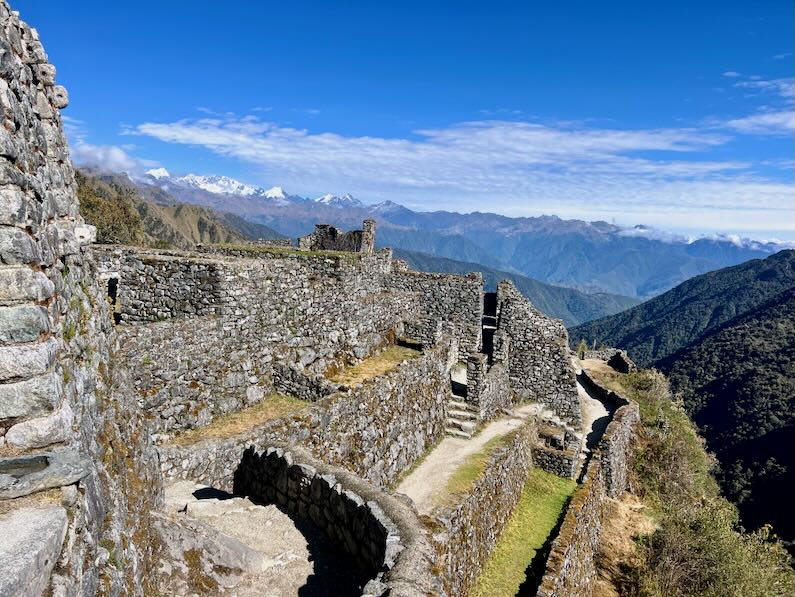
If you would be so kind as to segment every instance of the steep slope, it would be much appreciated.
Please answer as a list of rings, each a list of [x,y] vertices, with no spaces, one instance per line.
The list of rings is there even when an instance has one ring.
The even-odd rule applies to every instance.
[[[673,388],[683,394],[686,406],[721,463],[720,480],[728,496],[739,505],[744,522],[750,529],[771,522],[776,532],[791,542],[795,537],[795,519],[791,507],[791,496],[781,488],[795,486],[795,331],[795,289],[790,288],[758,307],[727,322],[696,342],[658,362],[658,367],[669,375]]]
[[[566,325],[572,325],[609,314],[616,313],[637,303],[637,299],[609,294],[587,294],[568,288],[550,285],[516,274],[493,269],[477,263],[467,262],[438,257],[424,253],[395,249],[394,256],[407,261],[411,267],[421,271],[455,273],[463,274],[478,271],[483,274],[486,287],[493,289],[501,279],[509,279],[514,283],[519,291],[532,301],[534,305],[546,314],[563,320]]]
[[[149,189],[146,198],[142,197],[138,189],[119,175],[97,175],[93,173],[77,171],[77,177],[81,211],[88,222],[98,226],[98,242],[170,246],[186,249],[201,243],[232,243],[258,238],[283,238],[280,234],[265,226],[247,221],[233,214],[216,212],[210,209],[196,205],[177,203],[165,191],[158,189]]]
[[[723,269],[693,278],[654,299],[621,313],[581,325],[570,330],[570,336],[574,342],[580,339],[625,348],[640,366],[648,366],[677,351],[735,317],[755,308],[793,285],[795,269],[795,250],[784,250],[763,260],[752,260],[737,266]]]

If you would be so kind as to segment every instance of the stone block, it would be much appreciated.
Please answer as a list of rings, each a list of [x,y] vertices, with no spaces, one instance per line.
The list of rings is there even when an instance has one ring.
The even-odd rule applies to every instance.
[[[56,412],[46,416],[25,421],[12,426],[7,432],[5,436],[7,443],[14,447],[25,449],[46,447],[55,443],[66,441],[72,435],[72,426],[74,419],[73,411],[66,401]]]
[[[30,264],[39,263],[43,257],[40,248],[32,237],[23,230],[15,227],[4,226],[0,228],[0,262],[7,264]]]
[[[27,417],[32,417],[49,413],[60,401],[62,390],[62,381],[61,376],[54,372],[19,382],[0,384],[0,420]]]
[[[49,331],[49,319],[44,308],[31,305],[23,305],[10,307],[0,307],[0,343],[20,343],[37,341],[43,332]]]
[[[22,597],[43,595],[48,585],[52,571],[57,561],[66,533],[68,521],[66,510],[60,506],[22,508],[0,517],[0,535],[3,539],[0,543],[0,595],[8,597]]]
[[[22,345],[0,346],[0,382],[16,378],[28,378],[43,374],[49,370],[54,363],[58,345],[56,338],[51,338],[46,341],[32,344]]]

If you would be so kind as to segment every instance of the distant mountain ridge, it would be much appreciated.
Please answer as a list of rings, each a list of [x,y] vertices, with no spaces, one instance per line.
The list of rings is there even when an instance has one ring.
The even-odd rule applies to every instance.
[[[735,317],[753,309],[792,286],[795,279],[795,250],[784,250],[763,260],[752,260],[737,266],[708,273],[691,279],[664,294],[624,312],[572,328],[570,334],[573,341],[584,338],[589,341],[625,348],[641,366],[649,366],[679,350]]]
[[[492,290],[496,288],[497,283],[504,279],[511,280],[520,292],[525,296],[539,309],[548,315],[562,320],[568,326],[618,312],[637,304],[638,300],[618,295],[602,294],[586,294],[573,289],[546,284],[521,275],[497,270],[475,263],[458,261],[418,252],[395,249],[394,256],[405,261],[414,269],[420,271],[464,274],[477,271],[483,274],[485,287]]]
[[[465,214],[444,211],[418,212],[391,201],[369,205],[349,195],[326,194],[314,200],[291,194],[280,187],[266,189],[224,177],[205,177],[194,175],[170,177],[165,169],[156,169],[136,183],[143,189],[164,188],[181,202],[194,203],[239,216],[270,227],[282,234],[293,237],[309,233],[317,222],[332,224],[344,229],[359,228],[363,218],[375,218],[379,225],[378,240],[381,244],[408,250],[416,250],[451,259],[475,262],[504,271],[516,273],[551,284],[573,288],[590,293],[609,293],[643,299],[651,298],[696,275],[769,255],[783,248],[782,244],[752,241],[729,236],[693,239],[667,234],[643,225],[627,228],[601,221],[564,220],[555,216],[523,217],[513,218],[496,214],[476,212]]]

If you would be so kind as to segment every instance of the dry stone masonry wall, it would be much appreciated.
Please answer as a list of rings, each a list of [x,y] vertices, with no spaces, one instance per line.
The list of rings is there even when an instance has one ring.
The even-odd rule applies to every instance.
[[[490,555],[502,531],[519,501],[533,461],[532,448],[535,441],[535,423],[531,420],[504,438],[504,443],[491,454],[482,474],[468,492],[459,498],[453,506],[436,510],[432,516],[439,528],[433,533],[433,542],[437,551],[437,567],[441,570],[448,595],[466,595],[473,586]]]
[[[49,62],[37,34],[0,0],[0,181],[0,494],[3,536],[14,541],[0,541],[0,595],[33,594],[41,587],[49,594],[67,595],[128,592],[141,594],[148,591],[157,540],[149,528],[148,512],[158,506],[161,497],[157,461],[135,402],[118,389],[125,385],[123,372],[111,378],[108,369],[115,341],[104,293],[98,286],[95,264],[88,246],[95,233],[80,217],[74,177],[59,111],[67,106],[67,92],[55,83],[55,69]],[[124,568],[108,566],[106,556],[111,550],[128,564]]]
[[[463,276],[410,271],[404,262],[396,261],[390,283],[393,288],[415,293],[419,296],[419,303],[417,307],[417,316],[425,320],[430,330],[439,321],[455,323],[459,336],[459,349],[463,360],[479,351],[481,342],[481,322],[483,315],[483,279],[481,273],[474,273]]]
[[[522,401],[536,401],[548,406],[560,417],[576,426],[581,425],[581,414],[574,370],[569,357],[568,335],[561,321],[548,318],[534,308],[521,294],[510,281],[501,281],[498,286],[498,327],[512,339],[509,354],[509,375],[512,389]]]
[[[236,437],[223,440],[210,440],[184,446],[174,444],[160,447],[163,473],[166,479],[189,479],[229,491],[232,486],[232,476],[244,450],[251,444],[261,445],[265,442],[283,441],[303,445],[324,461],[344,467],[383,488],[393,482],[422,455],[427,447],[434,444],[443,436],[446,418],[451,360],[456,353],[455,341],[448,333],[440,342],[417,358],[403,362],[394,371],[367,381],[362,385],[331,395],[288,417],[266,423]]]
[[[207,424],[215,417],[253,403],[274,390],[294,390],[302,397],[310,397],[313,385],[323,390],[313,398],[330,392],[319,377],[360,360],[402,333],[403,320],[411,317],[416,296],[389,288],[389,252],[370,256],[315,255],[243,248],[218,248],[212,257],[107,247],[99,252],[104,280],[116,280],[121,322],[137,324],[119,326],[126,361],[137,364],[136,389],[145,408],[158,415],[157,432],[166,433]],[[138,326],[143,321],[151,321],[154,313],[160,322]]]

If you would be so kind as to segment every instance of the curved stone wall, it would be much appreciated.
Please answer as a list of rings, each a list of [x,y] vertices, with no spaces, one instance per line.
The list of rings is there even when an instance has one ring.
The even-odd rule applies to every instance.
[[[282,444],[258,451],[253,446],[246,450],[234,475],[234,493],[264,503],[277,503],[299,518],[311,520],[329,539],[355,558],[372,579],[364,588],[363,595],[373,596],[388,595],[392,597],[419,597],[439,593],[440,582],[433,572],[433,552],[413,511],[405,504],[341,468],[329,466],[297,447]]]

